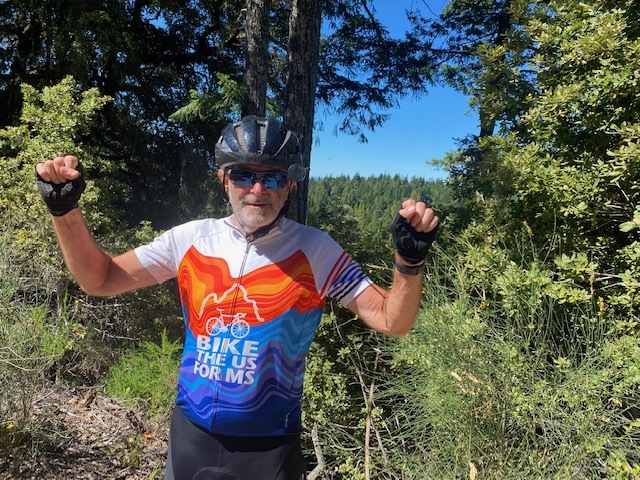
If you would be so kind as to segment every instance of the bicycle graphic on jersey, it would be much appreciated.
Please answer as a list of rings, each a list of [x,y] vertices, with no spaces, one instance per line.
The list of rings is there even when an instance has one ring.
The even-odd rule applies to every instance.
[[[218,308],[217,309],[220,315],[211,317],[207,320],[206,327],[207,333],[211,336],[216,336],[222,333],[225,333],[230,330],[232,336],[239,339],[245,337],[249,334],[250,328],[249,323],[243,319],[247,313],[224,314],[222,309]],[[225,324],[225,319],[229,320],[233,319],[229,325]]]

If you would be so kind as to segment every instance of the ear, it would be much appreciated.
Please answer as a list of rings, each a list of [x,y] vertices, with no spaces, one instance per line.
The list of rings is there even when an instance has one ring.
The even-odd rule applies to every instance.
[[[288,198],[290,198],[292,193],[297,187],[297,182],[295,182],[291,180],[289,180],[288,193]]]
[[[226,198],[228,195],[228,178],[225,174],[225,173],[224,169],[219,168],[217,172],[217,175],[219,179],[222,189],[223,194]]]

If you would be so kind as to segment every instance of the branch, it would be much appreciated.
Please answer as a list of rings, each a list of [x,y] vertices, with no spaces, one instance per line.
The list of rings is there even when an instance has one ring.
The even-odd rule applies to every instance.
[[[379,23],[373,14],[370,10],[367,4],[366,0],[361,0],[361,4],[363,8],[367,14],[371,22],[379,41],[380,45],[384,44],[384,37],[383,33],[380,28],[380,24]]]
[[[317,461],[317,466],[307,475],[307,480],[315,480],[318,478],[325,468],[326,464],[322,451],[318,431],[317,423],[314,424],[311,434],[315,453]]]
[[[365,431],[365,461],[364,465],[365,471],[365,480],[371,480],[370,471],[370,442],[372,422],[373,398],[375,383],[375,376],[372,375],[371,383],[369,389],[368,397],[366,401],[367,405],[366,430]],[[380,350],[376,350],[376,355],[373,370],[374,375],[377,370],[378,363],[380,356]]]

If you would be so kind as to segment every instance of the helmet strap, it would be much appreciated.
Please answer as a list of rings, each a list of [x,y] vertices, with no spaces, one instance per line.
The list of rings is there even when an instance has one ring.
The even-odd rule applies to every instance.
[[[225,203],[226,204],[231,208],[228,195],[225,186],[225,182],[227,175],[227,169],[223,169],[223,177],[221,183],[221,194],[223,199]]]

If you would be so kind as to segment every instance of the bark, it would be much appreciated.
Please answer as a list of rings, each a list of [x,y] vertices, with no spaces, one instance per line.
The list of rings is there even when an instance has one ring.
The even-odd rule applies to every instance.
[[[242,108],[242,115],[254,115],[264,116],[266,109],[267,73],[268,55],[269,0],[246,0],[246,39],[244,84],[248,87]]]
[[[319,0],[294,0],[289,24],[288,67],[285,90],[284,107],[284,124],[300,136],[303,161],[303,166],[309,168],[312,143],[312,137],[315,107],[315,96],[317,83],[321,18],[321,6]],[[300,183],[291,200],[291,206],[289,212],[291,218],[302,223],[306,221],[308,186],[308,176]]]

